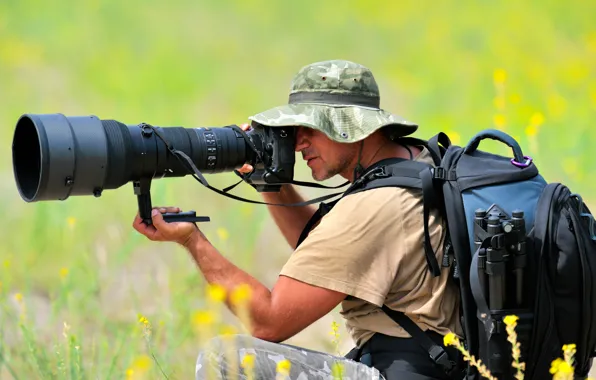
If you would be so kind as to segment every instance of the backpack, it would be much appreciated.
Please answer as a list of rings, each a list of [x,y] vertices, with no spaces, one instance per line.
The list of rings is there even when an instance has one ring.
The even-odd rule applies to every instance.
[[[576,344],[574,360],[576,378],[586,378],[591,367],[596,348],[596,222],[580,196],[561,183],[547,183],[531,158],[524,155],[517,141],[502,131],[489,129],[476,134],[465,147],[452,145],[446,134],[439,133],[427,141],[413,138],[401,139],[405,143],[425,146],[433,156],[434,165],[397,158],[383,160],[372,165],[335,201],[321,204],[302,232],[297,245],[304,240],[314,225],[342,198],[358,192],[388,186],[399,186],[421,191],[423,198],[424,248],[429,270],[438,277],[442,266],[450,266],[450,278],[457,284],[461,298],[460,315],[464,334],[462,342],[471,355],[478,359],[499,379],[514,379],[511,351],[503,318],[512,314],[518,317],[516,331],[521,347],[521,361],[525,363],[525,380],[552,378],[549,372],[553,360],[563,357],[562,348],[564,344]],[[436,344],[404,314],[383,306],[383,310],[426,349],[432,359],[449,374],[455,365],[442,347]],[[439,209],[446,222],[447,233],[440,265],[430,244],[428,222],[430,209]],[[513,158],[481,151],[477,148],[483,139],[495,140],[511,147]],[[476,368],[467,363],[462,378],[473,380],[482,378]]]

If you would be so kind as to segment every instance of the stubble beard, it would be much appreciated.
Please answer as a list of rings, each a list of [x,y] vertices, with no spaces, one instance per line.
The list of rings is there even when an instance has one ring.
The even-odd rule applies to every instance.
[[[313,179],[317,181],[323,181],[331,178],[345,171],[349,166],[353,158],[353,154],[351,152],[343,155],[339,157],[339,158],[333,166],[328,166],[327,162],[321,161],[324,165],[320,170],[318,176],[317,171],[313,170],[312,175]]]

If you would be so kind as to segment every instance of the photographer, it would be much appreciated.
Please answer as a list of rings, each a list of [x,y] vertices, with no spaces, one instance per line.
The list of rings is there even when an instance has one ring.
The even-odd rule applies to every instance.
[[[283,357],[291,362],[290,379],[330,378],[332,365],[337,361],[342,362],[344,378],[359,379],[383,378],[390,379],[446,379],[450,378],[429,356],[427,351],[381,309],[383,305],[403,312],[435,342],[442,346],[442,336],[450,331],[460,335],[458,290],[449,280],[449,266],[441,266],[440,275],[434,276],[429,271],[424,250],[423,205],[421,192],[395,187],[383,187],[345,196],[324,215],[299,245],[299,236],[317,209],[312,206],[296,207],[268,206],[272,216],[287,241],[295,250],[281,271],[278,281],[271,290],[223,257],[194,223],[164,223],[161,212],[181,212],[175,207],[153,209],[153,225],[144,225],[137,215],[133,227],[151,240],[176,242],[186,248],[209,283],[219,284],[229,291],[244,283],[250,286],[252,296],[248,307],[253,337],[238,337],[236,364],[244,352],[255,353],[255,378],[275,379],[276,364]],[[322,181],[338,175],[352,183],[381,161],[397,158],[433,163],[431,156],[426,148],[403,138],[417,131],[417,126],[381,109],[378,87],[370,70],[353,62],[336,60],[314,63],[302,68],[293,79],[289,103],[251,117],[252,122],[272,127],[295,126],[295,150],[301,153],[315,180]],[[340,305],[347,328],[357,348],[349,356],[352,360],[281,344]],[[197,362],[197,378],[203,378],[212,359],[216,361],[227,378],[234,378],[242,369],[226,367],[222,341],[215,337],[201,353]],[[429,228],[430,242],[439,264],[443,261],[444,225],[438,214],[431,210]],[[272,203],[296,203],[304,201],[292,185],[284,185],[279,193],[263,193],[264,201]],[[247,174],[252,168],[246,165],[239,171]],[[228,298],[225,303],[237,314]]]

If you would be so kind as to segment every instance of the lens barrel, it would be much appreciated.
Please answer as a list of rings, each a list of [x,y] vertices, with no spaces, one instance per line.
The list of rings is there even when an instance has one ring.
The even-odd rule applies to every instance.
[[[52,200],[64,200],[73,195],[100,195],[105,189],[116,189],[133,180],[145,178],[183,177],[191,172],[170,152],[162,139],[149,127],[142,124],[130,126],[114,120],[103,120],[93,116],[66,116],[62,114],[23,114],[17,122],[12,143],[13,170],[18,190],[23,199],[28,202]],[[231,128],[212,128],[154,127],[173,149],[184,152],[202,173],[209,174],[232,171],[253,159],[253,153],[240,133]]]

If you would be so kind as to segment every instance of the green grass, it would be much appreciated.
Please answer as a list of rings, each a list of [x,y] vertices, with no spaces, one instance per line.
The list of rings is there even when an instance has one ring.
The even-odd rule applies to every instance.
[[[0,187],[2,223],[0,261],[0,378],[122,378],[138,358],[151,357],[150,378],[191,378],[199,344],[191,323],[193,312],[204,306],[204,281],[185,252],[171,244],[151,243],[130,227],[137,208],[131,185],[105,192],[101,198],[74,197],[66,201],[27,204],[18,197],[12,173],[10,144],[15,122],[22,113],[63,113],[67,115],[93,115],[130,124],[144,121],[161,126],[219,126],[246,121],[249,115],[286,102],[291,75],[306,63],[333,58],[349,59],[370,66],[379,82],[383,107],[420,124],[420,138],[446,130],[457,144],[465,144],[478,130],[497,126],[519,138],[525,153],[534,157],[544,176],[551,181],[562,181],[585,196],[593,209],[596,186],[590,179],[596,175],[593,156],[596,134],[592,125],[596,115],[596,34],[593,28],[594,3],[582,1],[422,2],[316,1],[138,1],[34,2],[8,0],[0,3],[0,139]],[[211,216],[213,222],[201,225],[206,234],[227,257],[270,285],[290,251],[263,208],[220,197],[188,177],[156,181],[152,191],[154,205],[174,205]],[[296,337],[294,342],[309,342],[310,348],[333,349],[326,322]],[[232,173],[209,176],[209,181],[220,189],[237,180]],[[137,315],[147,316],[153,328],[149,348]],[[241,186],[235,193],[253,199],[260,199],[248,186]],[[509,151],[490,141],[480,147],[507,155]],[[494,75],[501,70],[506,74],[501,93],[495,85]],[[311,180],[303,164],[297,164],[298,179]],[[327,192],[307,190],[308,198]],[[21,303],[15,301],[15,294],[23,295]],[[541,124],[530,129],[531,119]],[[64,323],[70,326],[65,338]]]

